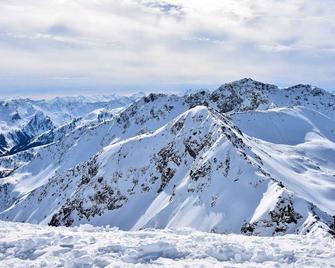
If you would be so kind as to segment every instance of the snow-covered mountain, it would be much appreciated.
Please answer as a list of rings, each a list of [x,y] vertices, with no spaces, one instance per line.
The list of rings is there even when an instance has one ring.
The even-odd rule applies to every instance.
[[[201,91],[182,96],[158,94],[150,94],[132,102],[129,106],[114,113],[108,113],[113,107],[103,107],[107,120],[97,120],[92,123],[90,112],[85,110],[87,120],[69,122],[61,126],[56,126],[52,117],[45,113],[44,122],[49,118],[51,123],[47,131],[40,127],[41,133],[36,134],[26,147],[11,155],[0,157],[1,176],[0,185],[0,219],[7,220],[69,226],[85,223],[116,226],[125,230],[137,230],[148,227],[159,228],[191,227],[203,231],[223,233],[239,233],[259,235],[277,235],[289,233],[305,233],[321,228],[330,232],[334,231],[335,196],[335,96],[321,89],[307,85],[299,85],[283,89],[249,79],[243,79],[235,82],[223,85],[213,92]],[[33,126],[40,125],[38,118],[33,117],[30,121],[37,122]]]
[[[60,97],[50,100],[13,99],[0,101],[0,155],[11,155],[38,145],[43,145],[52,142],[56,136],[73,127],[73,122],[84,121],[82,122],[93,121],[102,121],[111,119],[119,110],[128,106],[142,96],[139,94],[128,97],[114,95],[106,96],[86,97],[82,96],[76,97]],[[49,132],[48,137],[46,139],[46,132]],[[44,137],[39,137],[42,133]]]

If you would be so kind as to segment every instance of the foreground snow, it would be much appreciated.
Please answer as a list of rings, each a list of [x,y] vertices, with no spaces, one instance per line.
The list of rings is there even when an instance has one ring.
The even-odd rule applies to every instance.
[[[236,235],[222,235],[195,231],[188,229],[174,231],[170,230],[147,230],[132,232],[121,231],[114,228],[93,227],[89,225],[71,228],[59,227],[58,228],[39,225],[5,222],[0,221],[0,267],[108,267],[152,267],[161,265],[197,267],[201,266],[210,267],[326,267],[335,267],[335,240],[320,230],[308,236],[298,235],[288,235],[280,237],[260,237]]]

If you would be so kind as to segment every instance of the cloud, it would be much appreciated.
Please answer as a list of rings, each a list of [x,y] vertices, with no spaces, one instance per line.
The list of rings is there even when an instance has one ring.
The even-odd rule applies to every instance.
[[[174,4],[164,1],[157,0],[153,1],[144,0],[140,0],[139,3],[151,8],[158,9],[159,11],[168,15],[173,15],[177,17],[182,17],[184,14],[183,9],[183,5],[179,4]]]
[[[114,1],[102,0],[47,0],[43,1],[31,0],[1,0],[0,5],[0,90],[23,88],[26,80],[30,88],[37,87],[49,88],[61,85],[78,89],[89,85],[93,88],[102,84],[106,87],[113,87],[117,85],[144,86],[178,84],[218,84],[243,77],[253,77],[260,80],[282,84],[292,84],[300,82],[306,82],[329,88],[333,87],[335,48],[335,22],[333,18],[335,7],[332,0],[313,1],[309,0],[222,0],[192,0],[188,1],[176,0],[118,0]]]

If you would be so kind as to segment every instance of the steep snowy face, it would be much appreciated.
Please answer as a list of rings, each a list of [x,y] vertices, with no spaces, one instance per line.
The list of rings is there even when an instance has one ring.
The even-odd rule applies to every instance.
[[[11,128],[6,130],[0,134],[2,142],[0,140],[0,152],[4,155],[9,154],[13,154],[19,151],[35,137],[45,132],[54,128],[55,127],[51,119],[42,112],[38,111],[32,117],[25,125],[20,128]]]
[[[134,102],[126,108],[115,109],[101,108],[93,110],[81,118],[56,126],[33,137],[18,153],[0,158],[0,204],[0,219],[68,226],[89,223],[96,225],[114,225],[126,230],[135,230],[148,227],[163,228],[190,227],[205,231],[262,235],[277,235],[289,233],[305,233],[318,226],[332,232],[335,197],[335,147],[334,96],[318,88],[304,85],[283,89],[249,79],[243,79],[229,84],[225,84],[215,91],[202,91],[182,96],[159,94],[150,94]],[[33,121],[32,126],[40,125],[49,118],[47,113]]]
[[[334,178],[335,172],[335,122],[334,120],[314,110],[300,107],[288,108],[272,109],[267,111],[263,111],[239,113],[233,115],[233,120],[240,128],[245,135],[248,135],[254,152],[258,154],[262,159],[267,171],[277,178],[287,187],[296,193],[300,196],[314,204],[331,215],[335,215],[335,182]]]
[[[47,116],[44,115],[43,112],[37,112],[24,128],[23,130],[26,134],[30,136],[34,136],[40,134],[53,128],[54,126],[51,119]]]

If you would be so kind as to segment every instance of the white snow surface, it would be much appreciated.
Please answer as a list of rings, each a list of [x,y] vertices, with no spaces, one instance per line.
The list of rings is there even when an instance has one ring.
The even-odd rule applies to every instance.
[[[139,231],[121,231],[116,228],[104,227],[94,227],[90,225],[83,225],[71,228],[8,222],[0,221],[0,267],[122,267],[273,267],[335,267],[335,240],[326,233],[319,230],[309,235],[287,235],[279,237],[264,237],[246,236],[233,234],[227,235],[200,232],[192,229],[165,230],[147,229]]]

